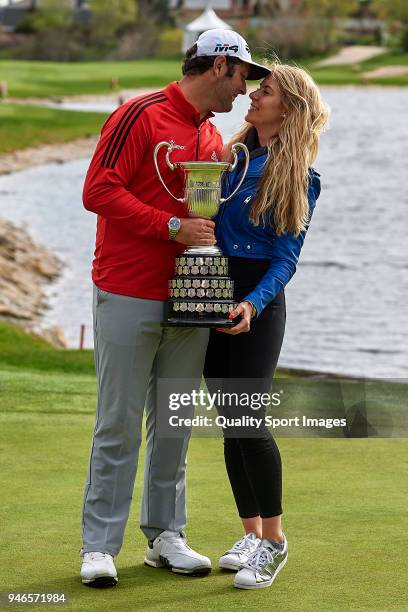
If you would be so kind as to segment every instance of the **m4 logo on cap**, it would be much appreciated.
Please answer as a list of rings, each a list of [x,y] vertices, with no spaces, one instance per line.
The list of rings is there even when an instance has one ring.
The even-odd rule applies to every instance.
[[[238,45],[231,45],[219,42],[218,42],[215,47],[214,52],[216,53],[220,53],[224,52],[233,51],[237,54],[239,49]],[[245,46],[245,50],[249,53],[250,53],[250,49],[246,44]]]
[[[217,53],[222,52],[234,51],[236,54],[238,51],[238,45],[230,45],[221,43],[217,43],[215,48],[214,51],[215,52]]]

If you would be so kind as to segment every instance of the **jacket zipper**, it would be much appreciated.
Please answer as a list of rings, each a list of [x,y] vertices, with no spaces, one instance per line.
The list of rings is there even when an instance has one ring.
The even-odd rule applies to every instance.
[[[198,161],[199,155],[200,136],[200,127],[198,127],[197,130],[198,136],[196,150],[196,161]]]

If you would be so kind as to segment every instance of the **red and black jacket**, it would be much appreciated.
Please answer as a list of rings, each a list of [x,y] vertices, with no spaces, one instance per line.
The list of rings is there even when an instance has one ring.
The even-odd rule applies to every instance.
[[[200,114],[186,99],[177,83],[172,83],[161,91],[137,97],[120,106],[108,119],[102,127],[101,136],[89,167],[84,186],[83,199],[85,208],[98,215],[95,253],[92,275],[94,283],[103,290],[128,296],[161,300],[168,299],[168,280],[174,275],[174,257],[184,249],[183,245],[169,240],[167,222],[173,216],[184,217],[188,215],[187,207],[174,199],[165,191],[156,174],[153,159],[154,147],[161,141],[171,141],[185,148],[171,152],[171,161],[215,160],[221,158],[222,140],[216,128],[209,120],[210,114],[200,122]],[[159,167],[163,178],[169,189],[179,197],[183,196],[182,177],[176,172],[172,172],[165,163],[165,147],[159,151]]]

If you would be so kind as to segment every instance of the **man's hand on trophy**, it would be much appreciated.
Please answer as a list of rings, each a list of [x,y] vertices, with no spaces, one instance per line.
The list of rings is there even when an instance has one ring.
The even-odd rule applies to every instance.
[[[215,245],[216,241],[214,232],[215,224],[212,220],[196,217],[180,218],[181,224],[180,228],[174,240],[182,244],[198,246],[210,246]]]

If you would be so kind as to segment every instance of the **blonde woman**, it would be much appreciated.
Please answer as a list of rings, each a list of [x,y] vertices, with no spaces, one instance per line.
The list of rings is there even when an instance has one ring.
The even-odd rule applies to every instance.
[[[240,317],[238,324],[230,330],[211,330],[204,373],[209,388],[222,387],[223,392],[237,390],[249,393],[269,392],[283,341],[286,318],[284,288],[296,271],[297,262],[320,190],[320,175],[311,167],[318,153],[319,136],[328,121],[328,111],[312,78],[301,68],[273,63],[270,74],[250,96],[251,104],[246,116],[246,123],[225,149],[229,152],[232,142],[245,142],[250,150],[250,163],[248,172],[239,193],[220,211],[216,221],[217,243],[229,258],[230,274],[234,281],[234,298],[239,303],[231,317]],[[224,431],[224,452],[227,471],[245,534],[220,558],[219,567],[237,571],[233,586],[248,589],[268,587],[285,564],[288,556],[288,543],[282,530],[281,481],[281,461],[279,449],[264,422],[256,432],[237,428]],[[227,416],[244,414],[258,418],[265,416],[265,408],[254,411],[237,406],[218,406],[219,412]],[[242,171],[243,162],[230,177],[227,193],[234,189]]]

